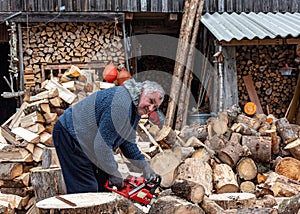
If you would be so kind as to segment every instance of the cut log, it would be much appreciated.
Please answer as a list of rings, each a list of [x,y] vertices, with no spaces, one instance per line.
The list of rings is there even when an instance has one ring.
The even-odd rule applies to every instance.
[[[269,133],[271,138],[271,149],[273,154],[279,154],[279,149],[280,139],[281,138],[277,137],[276,128],[272,128],[274,129],[266,130],[265,133]]]
[[[182,198],[194,203],[196,204],[201,203],[205,194],[205,190],[203,186],[192,181],[186,180],[176,180],[171,187],[172,190],[175,195]]]
[[[7,180],[11,180],[19,176],[23,173],[23,165],[20,163],[0,163],[0,179]]]
[[[209,200],[210,199],[214,201],[224,209],[234,209],[244,207],[254,207],[255,202],[256,198],[254,194],[248,193],[225,193],[221,194],[213,194],[209,196]]]
[[[280,175],[282,175],[288,178],[298,181],[300,181],[300,161],[294,158],[290,157],[286,157],[279,160],[275,167],[275,172]]]
[[[213,187],[213,181],[212,170],[209,164],[198,159],[194,158],[188,158],[181,164],[177,167],[174,173],[174,177],[176,180],[185,179],[190,180],[194,182],[202,185],[205,189],[205,191],[206,195],[210,195],[212,191]]]
[[[171,214],[169,213],[176,214],[182,214],[180,213],[189,214],[205,214],[205,212],[197,205],[180,198],[175,196],[165,196],[157,199],[157,200],[151,207],[149,211],[149,214],[158,214],[156,213],[165,214]]]
[[[295,158],[299,160],[300,160],[300,139],[298,139],[294,141],[289,143],[284,149],[289,150],[289,151],[293,156]]]
[[[239,191],[239,186],[237,182],[237,178],[232,169],[229,165],[225,164],[215,164],[213,168],[213,178],[214,186],[216,190],[216,193],[224,193],[235,192]]]
[[[175,154],[176,155],[182,160],[180,161],[184,161],[187,158],[191,157],[195,151],[194,147],[184,147],[178,146],[174,148],[173,147],[173,151]]]
[[[298,137],[296,133],[293,130],[289,122],[286,118],[280,118],[280,119],[276,121],[277,130],[282,139],[285,144],[287,144],[297,139]]]
[[[61,194],[65,194],[66,192],[65,185],[63,180],[62,173],[60,168],[43,169],[40,167],[35,167],[31,169],[30,170],[31,180],[32,186],[33,186],[37,202],[50,197]]]
[[[240,158],[240,157],[243,153],[243,149],[241,145],[240,144],[235,142],[236,141],[228,141],[230,142],[226,143],[225,147],[218,152],[218,156],[220,160],[227,164],[231,167],[234,167]]]
[[[256,178],[258,171],[258,169],[255,162],[251,158],[247,157],[243,157],[238,163],[237,166],[237,172],[239,177],[244,180],[249,181],[254,179],[255,178]]]
[[[163,152],[161,152],[156,155],[150,160],[150,164],[154,171],[160,175],[162,176],[161,186],[164,187],[170,187],[172,184],[174,180],[174,171],[175,169],[180,163],[181,162],[180,157],[178,157],[175,153],[170,150],[166,150]]]
[[[271,139],[270,137],[266,137],[248,136],[243,136],[242,139],[242,145],[244,145],[248,147],[251,153],[251,157],[254,158],[252,159],[258,162],[270,162],[271,158],[271,154],[272,154],[271,150],[272,146],[271,143]]]
[[[43,151],[42,162],[42,168],[45,169],[51,168],[60,167],[59,158],[58,160],[57,154],[55,148],[53,148],[45,147]]]
[[[49,90],[53,89],[57,89],[59,93],[59,97],[63,100],[69,104],[72,104],[76,98],[77,96],[69,90],[68,89],[63,87],[62,85],[57,82],[53,80],[49,80],[45,88]]]
[[[240,184],[240,188],[241,192],[248,193],[252,193],[254,194],[256,190],[256,187],[254,183],[250,181],[245,181]]]
[[[26,173],[24,173],[17,177],[16,177],[12,180],[0,180],[0,187],[13,187],[20,188],[29,186],[30,177],[30,173],[28,172]]]
[[[256,106],[253,102],[247,102],[244,107],[244,111],[247,115],[251,116],[255,114],[256,112],[257,107]]]
[[[237,118],[237,122],[240,123],[244,124],[253,129],[256,130],[260,127],[261,121],[257,120],[259,119],[253,118],[252,118],[248,116],[241,114],[239,114]]]
[[[294,195],[299,194],[300,190],[300,182],[290,179],[282,175],[280,175],[274,172],[271,172],[267,178],[267,179],[264,184],[264,188],[269,189],[272,191],[275,197],[289,197]]]
[[[9,203],[10,208],[14,210],[15,209],[21,209],[22,207],[21,203],[22,201],[22,197],[21,197],[17,195],[12,194],[8,194],[0,193],[0,201],[5,201]],[[11,212],[14,213],[16,212]]]
[[[213,119],[213,124],[212,126],[213,130],[217,135],[221,135],[225,133],[226,132],[228,128],[227,125],[228,121],[227,121],[223,119],[215,119],[214,121]]]
[[[13,145],[9,144],[0,144],[0,162],[10,161],[11,162],[31,162],[32,160],[32,156],[27,150],[23,148],[15,147]]]
[[[220,213],[224,213],[224,209],[214,201],[210,199],[206,196],[205,195],[201,204],[201,206],[205,212],[207,214],[213,214]]]
[[[275,197],[271,195],[266,195],[261,198],[258,198],[255,203],[255,206],[259,208],[272,208],[277,205],[277,203]]]
[[[141,210],[134,206],[134,204],[127,199],[123,197],[117,195],[113,193],[79,193],[77,194],[71,194],[61,195],[58,197],[51,197],[40,201],[36,203],[36,206],[39,214],[58,213],[70,213],[68,214],[83,213],[95,214],[102,213],[134,213],[139,214],[143,213]]]

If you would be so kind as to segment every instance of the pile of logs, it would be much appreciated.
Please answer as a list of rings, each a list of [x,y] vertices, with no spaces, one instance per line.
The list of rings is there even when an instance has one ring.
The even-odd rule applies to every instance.
[[[41,64],[45,64],[82,63],[103,62],[107,62],[112,61],[116,63],[125,64],[125,58],[122,37],[122,30],[117,28],[116,24],[111,22],[101,23],[53,23],[53,22],[46,25],[41,23],[31,23],[22,34],[23,42],[23,49],[24,77],[25,87],[31,87],[43,83],[41,71],[42,72]]]
[[[284,117],[286,112],[288,111],[289,103],[292,100],[297,82],[297,77],[300,69],[296,69],[299,64],[300,53],[297,57],[296,53],[295,46],[287,45],[279,45],[277,46],[240,46],[237,52],[237,65],[238,83],[239,101],[241,106],[247,103],[250,99],[242,77],[250,75],[253,80],[256,92],[264,111],[274,115],[278,118]],[[287,65],[295,68],[290,75],[286,75],[280,71]]]
[[[1,168],[0,179],[0,209],[5,211],[0,213],[14,213],[14,211],[23,211],[27,213],[35,213],[33,204],[37,201],[58,194],[65,194],[65,189],[58,160],[52,142],[52,129],[54,124],[66,108],[84,98],[94,91],[114,86],[115,84],[96,81],[94,70],[82,70],[71,64],[70,67],[59,79],[54,78],[43,82],[40,92],[35,94],[26,94],[23,103],[17,112],[2,125],[0,131],[0,164]]]
[[[214,117],[209,118],[205,125],[195,123],[185,126],[180,130],[174,130],[166,125],[160,128],[145,117],[140,120],[137,132],[137,143],[143,153],[156,173],[162,176],[161,188],[156,194],[158,200],[145,212],[154,213],[222,213],[226,212],[235,213],[288,213],[299,209],[300,173],[300,126],[288,122],[286,118],[277,118],[273,115],[257,114],[250,116],[243,113],[240,107],[235,105]],[[5,214],[20,211],[30,214],[36,212],[35,203],[56,195],[61,195],[65,193],[60,167],[52,143],[51,133],[53,125],[65,108],[74,104],[96,90],[100,90],[115,85],[96,81],[91,85],[89,79],[93,72],[81,70],[74,65],[59,78],[47,80],[42,83],[41,91],[37,94],[24,96],[24,102],[18,111],[1,126],[0,145],[0,163],[1,167],[0,180],[0,208]],[[116,159],[119,164],[119,169],[124,176],[133,173],[141,173],[120,154],[116,153]],[[100,207],[105,207],[110,205],[104,205],[96,204]],[[126,204],[127,207],[135,206]],[[110,195],[110,199],[115,198]],[[284,198],[285,202],[281,203]]]

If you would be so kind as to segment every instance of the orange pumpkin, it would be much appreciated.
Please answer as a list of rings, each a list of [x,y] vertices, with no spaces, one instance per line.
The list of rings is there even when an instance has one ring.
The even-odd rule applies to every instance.
[[[113,62],[110,62],[104,69],[103,73],[103,77],[106,82],[112,83],[117,79],[118,73],[117,68],[114,64]]]
[[[117,78],[118,84],[119,85],[123,85],[123,83],[127,80],[131,78],[131,74],[125,69],[127,68],[122,68],[118,74]]]

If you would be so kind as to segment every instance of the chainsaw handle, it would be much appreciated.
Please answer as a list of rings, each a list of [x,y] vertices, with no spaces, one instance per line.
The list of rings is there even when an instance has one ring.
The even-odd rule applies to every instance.
[[[151,187],[150,192],[152,194],[154,194],[156,189],[159,187],[162,179],[160,175],[156,174],[156,176],[152,176],[144,183],[146,184],[148,184],[152,182],[155,184]]]

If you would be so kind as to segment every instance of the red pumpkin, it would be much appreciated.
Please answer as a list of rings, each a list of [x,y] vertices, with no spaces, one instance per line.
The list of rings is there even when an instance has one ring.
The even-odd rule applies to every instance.
[[[122,68],[118,74],[117,78],[118,84],[119,85],[123,85],[123,83],[127,80],[131,78],[131,74],[125,69],[127,68]]]
[[[103,77],[106,82],[112,83],[117,79],[118,73],[117,68],[114,64],[113,62],[110,62],[104,69],[103,73]]]

